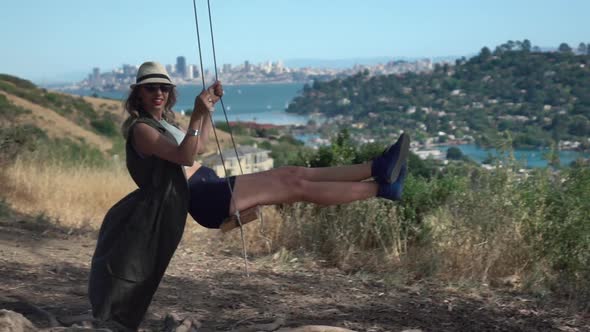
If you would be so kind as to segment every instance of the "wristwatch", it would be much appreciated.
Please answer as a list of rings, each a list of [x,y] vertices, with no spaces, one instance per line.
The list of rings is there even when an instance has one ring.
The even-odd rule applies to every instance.
[[[189,128],[186,133],[187,136],[199,136],[200,132],[197,128],[197,130],[190,128]]]

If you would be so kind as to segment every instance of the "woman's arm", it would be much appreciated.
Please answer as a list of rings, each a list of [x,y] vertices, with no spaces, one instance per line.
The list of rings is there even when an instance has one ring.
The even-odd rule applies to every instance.
[[[133,133],[133,139],[134,147],[142,154],[148,156],[154,155],[160,158],[182,165],[189,166],[193,165],[196,153],[200,150],[200,146],[204,146],[209,132],[206,130],[198,136],[186,135],[180,145],[177,145],[166,137],[150,126],[143,123],[139,123],[134,126]],[[195,107],[190,119],[188,129],[198,130],[205,129],[203,125],[209,122],[209,113],[215,103],[219,100],[222,93],[221,84],[218,82],[208,89],[203,91],[197,97],[195,101]]]
[[[214,104],[220,99],[223,94],[223,88],[220,81],[216,81],[208,90],[209,94],[206,98],[211,98],[212,102],[212,106],[209,108],[210,112],[202,119],[201,124],[199,129],[200,133],[199,144],[198,142],[196,153],[201,154],[207,152],[207,143],[209,140],[210,133],[212,129],[212,113],[215,109],[214,108]],[[195,100],[195,111],[197,107],[198,100]]]
[[[202,154],[206,152],[207,152],[207,143],[209,140],[210,133],[212,129],[212,123],[211,125],[212,117],[213,116],[206,116],[201,123],[199,138],[199,142],[197,145],[197,149],[196,153],[198,154]]]

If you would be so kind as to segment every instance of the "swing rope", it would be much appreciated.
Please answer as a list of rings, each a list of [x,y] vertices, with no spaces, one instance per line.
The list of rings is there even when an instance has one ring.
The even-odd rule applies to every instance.
[[[220,157],[226,180],[231,196],[231,201],[236,210],[235,214],[240,228],[241,239],[243,251],[243,257],[246,276],[249,277],[248,262],[247,252],[243,226],[240,216],[240,212],[236,205],[233,193],[233,189],[229,180],[228,173],[222,151],[215,124],[212,116],[212,112],[209,112],[209,116]],[[200,64],[202,85],[204,90],[206,89],[205,80],[205,75],[203,63],[197,9],[195,0],[193,0],[193,5],[194,13]],[[234,151],[237,159],[241,174],[243,174],[243,172],[238,152],[226,111],[222,97],[220,97],[220,101],[225,119],[228,126],[228,131],[230,135]],[[213,55],[215,76],[216,81],[218,81],[218,74],[216,56],[213,29],[211,11],[210,2],[207,0],[210,28]]]

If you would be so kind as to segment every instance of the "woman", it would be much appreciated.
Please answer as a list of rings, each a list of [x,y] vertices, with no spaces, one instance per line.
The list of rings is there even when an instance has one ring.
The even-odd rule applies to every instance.
[[[155,62],[146,62],[139,68],[135,84],[125,106],[130,115],[122,127],[126,140],[127,168],[139,188],[124,198],[109,210],[102,225],[92,263],[89,291],[94,317],[104,320],[111,320],[125,328],[137,330],[170,260],[181,238],[187,213],[205,227],[218,228],[224,219],[236,212],[255,206],[304,201],[323,205],[340,204],[373,197],[380,197],[391,200],[401,199],[410,139],[405,134],[393,145],[370,163],[347,166],[321,168],[283,167],[263,172],[228,178],[232,191],[225,180],[220,178],[210,169],[194,162],[196,154],[203,152],[211,129],[210,113],[223,94],[223,87],[218,81],[196,97],[187,132],[182,131],[167,122],[176,99],[175,87],[163,66]],[[372,176],[376,181],[363,181]]]

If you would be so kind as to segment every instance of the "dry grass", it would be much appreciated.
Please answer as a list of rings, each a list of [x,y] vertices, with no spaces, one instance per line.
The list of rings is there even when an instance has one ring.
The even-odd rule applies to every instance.
[[[119,100],[115,100],[85,96],[83,98],[85,102],[89,103],[96,110],[110,113],[116,116],[121,123],[125,119],[126,115],[124,108],[123,101]]]
[[[30,215],[44,215],[50,222],[69,228],[79,228],[83,227],[98,230],[107,211],[119,200],[137,188],[123,164],[114,164],[110,167],[77,166],[77,167],[65,166],[59,163],[46,163],[21,159],[17,159],[12,163],[5,165],[0,170],[0,179],[1,187],[0,196],[13,210]],[[264,207],[264,229],[260,230],[260,222],[253,222],[245,227],[249,251],[255,254],[268,253],[271,249],[278,231],[276,227],[281,224],[279,214],[271,207]],[[238,230],[222,236],[218,230],[207,230],[196,223],[189,215],[184,240],[188,243],[204,235],[214,239],[218,239],[221,246],[232,250],[241,248]]]
[[[98,229],[107,210],[120,199],[136,188],[132,180],[125,169],[120,165],[114,165],[108,168],[97,168],[85,166],[75,167],[67,167],[58,163],[28,162],[20,159],[2,169],[3,184],[2,197],[16,211],[33,215],[43,214],[54,222],[63,226],[72,228],[87,227]]]

